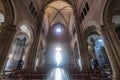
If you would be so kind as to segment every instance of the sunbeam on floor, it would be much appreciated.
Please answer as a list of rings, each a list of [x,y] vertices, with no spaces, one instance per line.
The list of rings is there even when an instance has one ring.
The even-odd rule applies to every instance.
[[[55,68],[50,71],[52,72],[50,72],[48,77],[47,80],[69,80],[68,74],[67,74],[63,68]]]

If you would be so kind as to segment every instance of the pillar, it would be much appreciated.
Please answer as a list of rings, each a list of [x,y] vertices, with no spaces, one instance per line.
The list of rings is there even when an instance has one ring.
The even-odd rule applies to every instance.
[[[88,48],[87,39],[86,41],[85,37],[82,37],[81,44],[82,49],[81,47],[82,51],[83,58],[82,58],[84,61],[84,65],[83,69],[90,69],[91,67],[91,62],[89,53]]]
[[[89,69],[91,68],[91,64],[89,54],[88,48],[88,44],[86,39],[84,35],[84,33],[82,29],[83,28],[77,27],[76,26],[78,40],[79,47],[80,51],[79,49],[80,53],[81,60],[82,70]]]
[[[33,43],[31,45],[29,53],[27,57],[26,69],[27,68],[31,69],[29,70],[34,70],[36,58],[38,46],[39,42],[41,29],[42,27],[41,28],[43,19],[44,12],[45,11],[41,12],[41,15],[40,13],[38,20],[39,18],[38,22],[39,20],[39,24],[37,25],[37,29],[35,34],[34,37]]]
[[[74,54],[73,52],[74,56],[74,60],[75,66],[73,67],[78,68],[78,51],[74,50]]]
[[[81,58],[82,70],[90,69],[91,68],[90,55],[89,57],[88,45],[87,41],[84,35],[83,36],[84,32],[80,31],[76,34],[78,35],[78,39],[80,51]]]
[[[115,24],[110,24],[106,26],[108,26],[107,29],[108,34],[109,32],[109,37],[111,40],[112,47],[115,53],[115,56],[119,65],[120,68],[120,41],[117,36],[117,33],[115,31]]]
[[[85,38],[85,37],[82,26],[84,25],[80,25],[80,20],[78,16],[77,8],[75,8],[74,12],[75,10],[74,14],[75,12],[75,17],[76,25],[77,35],[79,47],[80,54],[81,60],[82,70],[89,69],[91,68],[90,60],[88,52],[88,48],[87,41]]]
[[[115,56],[115,53],[112,46],[114,45],[110,43],[114,42],[111,40],[111,36],[109,34],[109,29],[104,26],[100,26],[102,27],[100,31],[104,40],[105,47],[106,49],[107,55],[109,59],[113,73],[113,80],[120,80],[120,75],[119,71],[120,73],[120,68],[118,64],[117,60]]]
[[[8,26],[0,27],[0,62],[1,60],[0,65],[0,71],[1,73],[4,66],[4,64],[6,60],[8,57],[8,55],[10,48],[12,42],[16,32],[16,30],[15,26],[11,25],[6,25]]]
[[[31,70],[34,70],[35,63],[36,59],[37,51],[37,41],[35,36],[34,41],[31,46],[30,49],[29,53],[27,57],[26,69],[27,68]]]

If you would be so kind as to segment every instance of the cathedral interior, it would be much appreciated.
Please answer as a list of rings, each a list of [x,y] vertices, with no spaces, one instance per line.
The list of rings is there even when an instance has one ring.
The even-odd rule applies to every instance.
[[[120,0],[0,0],[0,80],[120,80]]]

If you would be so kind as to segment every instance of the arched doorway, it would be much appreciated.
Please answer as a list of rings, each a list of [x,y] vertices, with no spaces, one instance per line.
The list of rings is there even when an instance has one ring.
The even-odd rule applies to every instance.
[[[6,61],[5,70],[20,69],[25,68],[28,54],[28,52],[31,42],[32,44],[32,39],[33,33],[32,33],[29,25],[23,25],[19,27],[18,30],[18,31],[15,36],[10,49],[8,57]]]
[[[107,54],[105,49],[104,40],[100,34],[96,31],[96,27],[94,26],[90,26],[92,27],[88,27],[86,30],[87,38],[86,36],[88,45],[89,56],[91,61],[91,67],[94,69],[101,69],[99,68],[104,69],[111,69],[111,68],[108,58]]]
[[[88,44],[89,55],[90,53],[91,64],[93,69],[96,68],[101,68],[105,69],[106,68],[110,68],[109,60],[108,59],[104,46],[104,42],[102,37],[97,33],[94,33],[90,35],[89,36],[87,40]]]

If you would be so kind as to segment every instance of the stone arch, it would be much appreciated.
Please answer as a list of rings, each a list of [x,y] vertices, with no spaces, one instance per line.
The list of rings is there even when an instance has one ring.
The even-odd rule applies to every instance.
[[[33,42],[34,41],[35,33],[33,26],[34,25],[32,25],[27,21],[23,21],[19,23],[16,28],[17,29],[17,33],[15,34],[20,34],[21,32],[20,27],[24,25],[25,27],[26,25],[26,27],[29,31],[30,34],[29,35],[27,34],[30,38],[31,36],[31,41]],[[24,33],[24,32],[23,31],[23,33]]]
[[[11,47],[9,52],[7,62],[6,60],[5,70],[9,70],[19,68],[25,68],[26,66],[29,53],[30,53],[29,50],[34,40],[33,31],[31,27],[32,26],[28,26],[30,25],[26,23],[27,24],[23,23],[25,24],[19,24],[21,25],[17,27],[17,31],[14,37],[13,41],[11,45]],[[23,64],[24,63],[23,65],[19,65],[21,64],[21,60]],[[14,65],[9,65],[12,64]]]
[[[13,24],[14,20],[14,11],[12,3],[10,0],[7,1],[1,0],[4,8],[4,11],[2,11],[5,18],[5,20],[4,25]]]
[[[114,25],[114,27],[117,39],[120,40],[120,9],[119,11],[115,11],[112,16],[112,22]]]
[[[119,6],[120,1],[118,0],[113,0],[115,1],[111,0],[108,0],[108,4],[106,6],[104,10],[104,14],[103,18],[104,24],[106,26],[103,26],[103,30],[107,30],[105,31],[107,32],[104,31],[104,32],[106,39],[107,41],[108,39],[108,43],[106,42],[108,44],[111,46],[107,46],[109,54],[110,54],[111,64],[111,65],[113,72],[113,78],[115,79],[120,78],[119,76],[120,68],[120,61],[119,63],[120,59],[120,53],[119,55],[120,45],[119,47],[120,42],[119,35],[116,34],[116,27],[117,27],[115,22],[113,22],[113,16],[118,15],[120,15],[120,4]],[[118,65],[116,67],[113,65]],[[118,28],[117,30],[119,30]],[[117,45],[119,46],[116,46]]]
[[[103,21],[105,25],[112,23],[112,19],[113,15],[120,14],[120,4],[119,6],[120,1],[119,0],[111,1],[113,0],[108,0],[106,5],[104,9],[103,17]]]
[[[101,35],[100,31],[101,27],[96,21],[89,21],[86,25],[85,24],[83,28],[85,35],[86,40],[87,38],[90,34],[95,33],[99,35]]]
[[[88,22],[87,22],[82,29],[83,29],[85,32],[87,28],[91,26],[94,26],[96,29],[97,30],[101,29],[100,28],[100,26],[96,21],[92,20]]]
[[[65,18],[61,12],[62,10],[68,7],[69,7],[71,6],[66,6],[60,9],[59,10],[54,7],[50,6],[46,7],[48,8],[52,8],[57,11],[57,12],[51,21],[50,24],[51,25],[53,21],[58,14],[60,14],[60,15],[63,19],[65,23],[66,26],[69,26]]]
[[[61,11],[67,8],[72,9],[70,10],[73,15],[73,10],[74,12],[73,7],[73,6],[66,1],[62,1],[64,0],[60,1],[61,3],[66,4],[64,6],[60,7],[58,7],[51,4],[55,3],[59,1],[50,1],[49,3],[49,1],[45,3],[47,4],[44,8],[44,10],[48,11],[46,10],[49,8],[50,8],[54,10],[55,10],[53,16],[51,17],[49,17],[48,26],[50,27],[57,23],[59,23],[59,22],[63,24],[67,27],[71,26],[69,25],[70,23],[70,19],[71,15],[67,14],[69,15],[66,17],[64,15],[63,11]],[[61,17],[58,17],[59,16]],[[68,18],[68,16],[69,16],[69,17]],[[58,22],[58,20],[59,20],[59,21]]]
[[[106,50],[104,46],[104,39],[102,37],[101,33],[99,31],[101,28],[98,24],[94,23],[96,24],[91,24],[87,26],[89,27],[86,27],[85,32],[86,36],[85,34],[85,39],[87,40],[88,46],[88,50],[90,58],[92,63],[97,62],[97,65],[95,65],[91,64],[91,67],[94,68],[99,68],[97,67],[106,68],[111,68],[107,66],[110,65],[109,62],[109,60],[107,56]],[[97,50],[95,47],[99,47],[99,50],[98,52],[98,48]],[[99,43],[99,46],[98,45]],[[99,56],[98,54],[99,53]],[[105,64],[107,65],[104,65]],[[99,52],[100,51],[100,53]]]
[[[45,3],[44,8],[46,8],[46,6],[55,1],[57,0],[51,0],[53,1],[49,1]],[[69,4],[74,8],[74,6],[70,1],[66,0],[60,0],[63,1]]]
[[[4,53],[1,55],[4,55],[4,58],[3,56],[1,57],[0,55],[2,61],[3,58],[3,62],[1,63],[2,67],[1,65],[0,70],[1,71],[4,69],[5,65],[3,64],[7,63],[4,61],[7,61],[8,57],[7,56],[9,52],[10,48],[10,44],[11,44],[15,34],[16,30],[15,27],[17,27],[13,25],[14,19],[14,13],[13,6],[11,2],[11,0],[6,0],[8,1],[2,0],[0,2],[0,11],[4,16],[4,23],[2,23],[0,30],[0,32],[3,34],[0,35],[1,39],[2,40],[6,40],[5,43],[4,43],[0,46],[3,46],[0,48],[4,47],[2,48],[6,48],[6,50],[1,50],[0,54],[1,53]]]
[[[28,59],[30,54],[31,45],[32,45],[34,41],[35,33],[33,27],[30,23],[26,21],[22,21],[18,26],[17,28],[18,32],[17,31],[16,35],[22,35],[20,34],[28,36],[28,42],[26,42],[26,54],[25,52],[26,59],[24,60],[25,62],[24,68],[26,68]],[[22,31],[20,30],[22,26],[26,27],[29,32],[27,34],[26,31]]]

